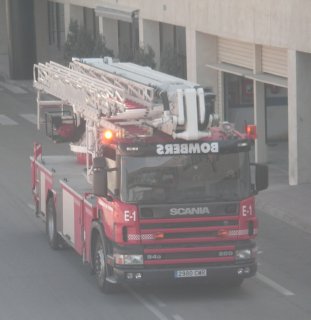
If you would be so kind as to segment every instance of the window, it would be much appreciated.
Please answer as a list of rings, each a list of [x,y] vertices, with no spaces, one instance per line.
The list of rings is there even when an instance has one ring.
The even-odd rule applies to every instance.
[[[266,84],[265,87],[265,92],[266,106],[282,106],[287,107],[288,103],[287,90],[287,88],[280,87],[273,85]]]
[[[84,7],[83,10],[83,17],[84,25],[87,31],[92,37],[94,39],[98,36],[99,32],[99,18],[95,16],[95,10],[93,9],[88,8]]]
[[[227,107],[230,108],[253,107],[253,102],[254,98],[253,93],[253,80],[244,78],[233,74],[226,73],[224,74],[225,90],[227,102]]]
[[[118,174],[117,170],[112,170],[107,172],[107,183],[109,192],[113,195],[117,195],[118,193],[118,184],[117,180]],[[115,169],[117,166],[116,161],[108,158],[106,158],[106,162],[109,169]]]
[[[64,5],[62,4],[57,3],[49,1],[48,2],[48,22],[49,44],[52,45],[56,45],[58,49],[62,49],[61,48],[65,41],[64,19]]]
[[[121,197],[124,202],[134,202],[147,204],[156,203],[195,203],[211,201],[228,201],[241,199],[249,196],[250,192],[249,158],[246,152],[234,153],[199,155],[194,154],[190,155],[166,156],[140,157],[131,157],[127,156],[122,158],[122,178]]]
[[[161,55],[160,70],[169,74],[186,79],[187,77],[186,52],[186,32],[184,27],[182,27],[164,23],[159,23],[160,41],[160,53]]]

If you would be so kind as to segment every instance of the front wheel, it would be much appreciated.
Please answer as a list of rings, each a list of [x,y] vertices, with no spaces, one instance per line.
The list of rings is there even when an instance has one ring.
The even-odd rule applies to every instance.
[[[56,226],[56,213],[53,196],[48,199],[46,213],[46,231],[48,238],[49,245],[50,245],[52,249],[58,249],[60,244],[59,237]]]
[[[93,254],[93,266],[97,283],[101,291],[105,293],[111,293],[113,292],[115,288],[115,284],[111,283],[107,281],[107,277],[109,274],[109,266],[107,263],[107,255],[105,246],[99,235],[98,234],[95,240]]]

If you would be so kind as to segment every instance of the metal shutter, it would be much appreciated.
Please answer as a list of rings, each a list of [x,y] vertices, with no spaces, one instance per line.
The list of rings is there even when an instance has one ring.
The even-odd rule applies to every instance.
[[[262,72],[271,74],[287,78],[288,74],[287,69],[288,64],[287,61],[287,51],[286,49],[271,47],[263,46],[262,49]]]
[[[239,66],[250,69],[253,69],[254,50],[254,46],[251,44],[243,42],[227,39],[222,38],[218,38],[218,52],[219,62],[223,62]]]

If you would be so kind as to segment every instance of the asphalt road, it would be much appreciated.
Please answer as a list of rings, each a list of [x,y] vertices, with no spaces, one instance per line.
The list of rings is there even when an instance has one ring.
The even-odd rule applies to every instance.
[[[311,257],[311,236],[282,222],[271,217],[263,212],[257,212],[260,220],[260,233],[258,238],[259,256],[259,271],[257,276],[244,282],[241,288],[228,290],[223,288],[199,286],[124,288],[114,295],[105,295],[100,293],[87,265],[83,265],[79,256],[69,249],[54,251],[49,248],[45,235],[43,223],[35,217],[32,204],[29,156],[32,152],[33,140],[44,144],[44,153],[61,153],[69,151],[67,145],[56,145],[47,139],[42,132],[38,132],[34,123],[35,117],[35,96],[26,89],[21,92],[9,86],[3,87],[0,82],[0,250],[0,320],[48,320],[52,319],[77,320],[111,320],[131,319],[140,320],[194,320],[198,319],[215,320],[293,320],[309,320],[311,312],[311,279],[310,275]]]

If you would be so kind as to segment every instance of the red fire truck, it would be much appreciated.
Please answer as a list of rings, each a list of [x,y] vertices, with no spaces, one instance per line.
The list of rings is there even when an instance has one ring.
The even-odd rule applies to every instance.
[[[240,285],[244,279],[256,274],[256,245],[254,240],[258,232],[254,198],[257,192],[267,187],[268,181],[267,165],[250,163],[249,152],[253,143],[252,129],[245,134],[236,131],[232,124],[220,121],[214,112],[214,93],[194,83],[134,64],[117,62],[109,58],[99,59],[74,59],[68,67],[51,62],[34,66],[34,86],[37,90],[38,116],[38,129],[44,121],[47,134],[57,141],[68,141],[72,154],[44,156],[41,145],[35,143],[31,161],[33,198],[36,206],[36,215],[45,221],[47,237],[51,248],[56,249],[65,243],[74,249],[93,270],[101,291],[108,292],[121,283],[137,283],[203,281],[218,281],[232,285]],[[71,127],[78,132],[73,140],[73,130],[62,130],[71,134],[58,140],[57,131],[63,124]],[[57,129],[53,124],[57,118]]]

